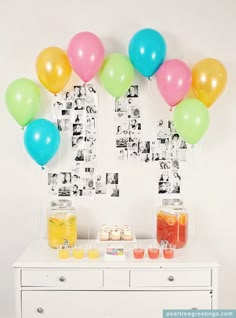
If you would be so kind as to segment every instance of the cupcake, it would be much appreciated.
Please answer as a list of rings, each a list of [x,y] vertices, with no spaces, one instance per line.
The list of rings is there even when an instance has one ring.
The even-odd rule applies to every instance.
[[[132,231],[129,227],[124,227],[126,228],[123,228],[122,236],[123,240],[127,241],[131,241],[133,240],[133,236]]]
[[[104,229],[99,232],[99,237],[100,241],[106,241],[110,240],[110,235],[109,231],[108,231]]]
[[[112,230],[111,235],[111,240],[115,241],[119,241],[121,238],[121,233],[120,229],[116,228]]]

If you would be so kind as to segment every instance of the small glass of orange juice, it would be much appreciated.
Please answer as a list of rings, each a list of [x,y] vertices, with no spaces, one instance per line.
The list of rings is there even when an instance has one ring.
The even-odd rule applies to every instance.
[[[90,244],[88,247],[88,252],[87,252],[89,260],[90,259],[95,259],[99,258],[99,249],[97,245],[95,244]]]
[[[81,246],[74,245],[72,249],[72,256],[77,259],[81,259],[84,258],[85,252],[84,253],[84,248]]]
[[[68,246],[60,245],[57,247],[58,253],[58,258],[62,259],[66,259],[69,258],[69,250]]]

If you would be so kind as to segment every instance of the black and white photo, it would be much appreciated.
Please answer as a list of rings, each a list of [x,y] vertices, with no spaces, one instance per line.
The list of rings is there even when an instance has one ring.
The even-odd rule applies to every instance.
[[[137,98],[138,96],[138,85],[131,85],[133,86],[129,86],[131,87],[129,88],[126,96],[128,97],[126,98],[135,97]]]
[[[150,153],[150,141],[140,141],[138,145],[138,149],[139,153]]]
[[[108,184],[107,187],[107,196],[110,197],[119,197],[120,195],[119,188],[118,184]]]
[[[66,131],[70,129],[70,119],[66,118],[68,119],[57,119],[57,124],[59,132],[60,131]]]
[[[158,192],[159,194],[163,194],[170,193],[169,191],[170,187],[170,183],[168,182],[159,182],[158,185]]]
[[[84,161],[85,160],[85,156],[84,153],[85,153],[84,149],[78,149],[76,152],[76,154],[74,160],[77,161]]]
[[[72,148],[79,149],[83,149],[85,146],[85,137],[83,136],[73,136],[72,139]]]
[[[124,147],[120,148],[118,148],[116,149],[117,155],[117,159],[120,160],[127,160],[128,158],[128,149]]]
[[[106,173],[106,184],[118,184],[118,173]]]
[[[126,114],[127,110],[127,105],[124,99],[125,98],[121,98],[115,101],[115,112],[116,112],[120,113],[119,112],[123,113],[124,111]]]
[[[71,196],[71,186],[60,186],[58,190],[58,196],[64,197],[68,197]]]
[[[104,177],[101,176],[103,175],[98,175],[96,176],[95,189],[95,193],[98,194],[106,194],[106,181]]]
[[[58,174],[56,173],[48,173],[48,185],[50,185],[57,186],[58,184]]]
[[[85,177],[87,178],[83,178],[83,190],[95,190],[95,182],[94,177]]]
[[[146,162],[147,163],[152,161],[151,154],[149,153],[142,153],[140,154],[141,160],[142,162]]]
[[[83,134],[84,132],[85,134],[84,129],[84,125],[81,123],[77,124],[73,124],[73,136],[79,136]]]
[[[67,184],[67,185],[69,184],[70,186],[71,182],[71,172],[60,172],[60,174],[61,184],[63,185]]]

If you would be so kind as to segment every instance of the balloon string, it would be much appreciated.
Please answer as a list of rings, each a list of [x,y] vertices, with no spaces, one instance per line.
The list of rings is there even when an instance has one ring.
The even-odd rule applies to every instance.
[[[43,191],[44,187],[43,180],[44,182],[44,174],[45,168],[43,167],[41,168],[39,179],[40,177],[39,188],[40,186],[39,193],[40,194],[39,199],[39,234],[40,240],[42,240],[44,236],[43,234],[44,232],[44,228],[46,217],[45,213],[43,213],[43,199],[44,195]]]

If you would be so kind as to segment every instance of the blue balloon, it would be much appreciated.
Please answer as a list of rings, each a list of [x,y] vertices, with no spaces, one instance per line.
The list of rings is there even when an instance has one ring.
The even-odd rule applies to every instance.
[[[33,121],[29,124],[25,130],[24,135],[24,144],[27,151],[32,158],[37,163],[42,167],[50,161],[58,150],[60,143],[60,134],[57,128],[51,121],[44,119],[38,119]]]
[[[151,77],[157,71],[164,61],[166,54],[166,44],[164,39],[161,34],[157,31],[151,28],[147,28],[141,30],[134,34],[129,44],[129,56],[131,61],[134,66],[143,76],[147,77]]]

